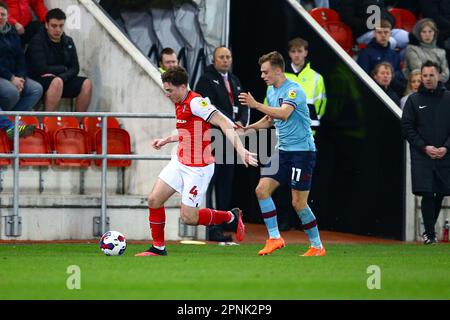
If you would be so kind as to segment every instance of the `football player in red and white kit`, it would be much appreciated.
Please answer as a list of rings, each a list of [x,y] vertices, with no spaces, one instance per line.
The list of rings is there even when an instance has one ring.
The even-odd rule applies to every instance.
[[[222,211],[205,208],[199,208],[202,199],[205,194],[214,171],[214,159],[211,153],[211,124],[220,128],[231,142],[245,165],[257,166],[256,154],[245,149],[234,129],[234,125],[213,106],[209,101],[198,94],[188,89],[188,76],[184,68],[176,66],[170,69],[161,76],[166,96],[175,104],[178,135],[152,140],[152,147],[158,150],[166,144],[174,142],[179,142],[177,154],[161,172],[148,198],[149,212],[149,221],[153,243],[149,250],[135,255],[138,256],[167,256],[164,237],[165,213],[164,203],[177,191],[182,195],[181,216],[183,223],[190,225],[213,225],[237,221],[237,240],[242,241],[245,234],[245,227],[242,221],[242,212],[238,207],[227,211]]]

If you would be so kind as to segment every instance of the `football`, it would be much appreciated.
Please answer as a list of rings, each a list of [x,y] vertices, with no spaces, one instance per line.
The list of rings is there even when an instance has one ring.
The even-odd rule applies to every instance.
[[[125,252],[126,248],[126,239],[123,234],[117,231],[108,231],[101,237],[99,245],[103,253],[108,256],[117,256],[121,255]]]

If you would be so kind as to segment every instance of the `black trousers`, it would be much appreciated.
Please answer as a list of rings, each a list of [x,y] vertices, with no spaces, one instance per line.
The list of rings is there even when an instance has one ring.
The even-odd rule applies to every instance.
[[[444,196],[443,194],[425,193],[422,196],[421,206],[422,216],[424,222],[425,232],[428,237],[434,237],[435,233],[435,225],[440,213],[442,207],[442,203]]]

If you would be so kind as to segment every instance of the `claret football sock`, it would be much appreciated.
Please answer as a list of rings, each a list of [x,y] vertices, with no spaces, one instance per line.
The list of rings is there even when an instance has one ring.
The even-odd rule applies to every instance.
[[[306,207],[306,208],[297,213],[302,223],[302,226],[305,232],[308,237],[312,247],[317,248],[322,248],[322,243],[320,239],[317,223],[316,219],[312,211],[309,207]]]
[[[199,210],[198,215],[198,225],[203,225],[207,226],[212,225],[217,225],[230,222],[234,218],[233,214],[229,211],[225,211],[215,210],[207,208],[204,208]]]
[[[280,238],[281,236],[279,232],[277,220],[277,214],[276,210],[275,205],[271,197],[262,200],[258,200],[259,204],[266,227],[268,231],[269,235],[270,238],[275,239]]]
[[[164,249],[165,243],[164,233],[165,223],[166,218],[165,215],[165,207],[159,208],[149,208],[149,220],[152,238],[153,240],[153,246],[159,249]]]

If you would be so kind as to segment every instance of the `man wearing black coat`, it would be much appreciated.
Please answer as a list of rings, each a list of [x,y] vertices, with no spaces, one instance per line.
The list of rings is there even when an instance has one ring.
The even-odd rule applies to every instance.
[[[242,87],[240,81],[235,75],[231,73],[232,59],[231,51],[225,47],[219,47],[214,50],[213,57],[213,64],[206,67],[204,74],[200,77],[195,89],[199,94],[210,99],[211,103],[230,120],[244,126],[248,125],[250,113],[249,108],[241,105],[238,99],[238,95],[242,92]],[[207,196],[207,206],[222,210],[227,210],[233,207],[233,185],[236,172],[236,166],[233,148],[226,147],[227,143],[227,139],[222,136],[223,144],[215,144],[215,155],[216,161],[214,175],[211,181]],[[215,207],[213,204],[212,194],[215,190]],[[233,161],[227,161],[227,158]]]
[[[64,32],[64,27],[66,16],[64,12],[60,9],[56,8],[48,11],[46,18],[45,29],[43,29],[32,38],[26,52],[27,61],[31,76],[35,80],[43,86],[45,92],[44,97],[45,111],[53,111],[57,108],[61,98],[76,98],[76,102],[75,107],[77,112],[82,112],[86,111],[90,104],[92,92],[92,82],[85,77],[78,76],[79,70],[79,63],[75,45],[71,37],[67,36]]]
[[[435,62],[427,61],[422,65],[421,72],[422,83],[418,92],[409,96],[404,107],[401,122],[403,135],[410,144],[411,158],[412,192],[416,195],[422,196],[422,213],[425,229],[423,236],[425,244],[431,244],[436,242],[435,233],[435,225],[441,209],[444,196],[450,195],[450,155],[448,151],[450,147],[450,93],[439,80],[440,68]]]

